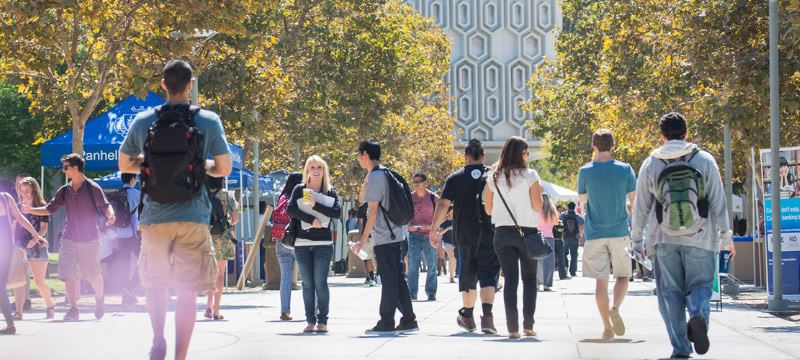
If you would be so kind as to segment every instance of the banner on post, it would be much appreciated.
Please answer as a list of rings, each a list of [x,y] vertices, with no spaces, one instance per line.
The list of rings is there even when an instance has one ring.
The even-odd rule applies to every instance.
[[[788,300],[800,300],[800,196],[800,184],[797,177],[800,166],[800,147],[780,148],[779,169],[772,169],[771,162],[771,149],[760,149],[761,173],[763,181],[765,230],[767,245],[766,258],[768,299],[772,299],[774,290],[773,277],[773,233],[772,224],[773,218],[771,197],[773,191],[779,191],[781,200],[780,204],[781,242],[783,289],[784,298]],[[771,179],[772,171],[780,171],[780,184],[772,184]]]

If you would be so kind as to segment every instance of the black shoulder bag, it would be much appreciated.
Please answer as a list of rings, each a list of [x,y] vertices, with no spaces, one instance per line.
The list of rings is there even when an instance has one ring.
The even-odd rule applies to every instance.
[[[529,256],[535,260],[539,260],[547,257],[552,253],[553,249],[543,238],[540,231],[538,230],[531,234],[525,235],[521,228],[518,224],[514,216],[502,194],[497,183],[497,179],[494,180],[496,190],[519,232],[520,236],[521,236],[528,251]]]

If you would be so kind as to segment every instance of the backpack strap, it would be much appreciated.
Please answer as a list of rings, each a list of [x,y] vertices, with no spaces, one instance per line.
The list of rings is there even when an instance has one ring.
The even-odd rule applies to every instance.
[[[385,209],[382,205],[380,201],[378,202],[380,213],[381,211],[387,224],[390,232],[391,238],[392,240],[396,240],[396,236],[393,231],[392,228],[392,224],[389,219],[387,213]],[[371,171],[379,170],[383,170],[384,173],[387,178],[387,181],[390,176],[388,173],[388,169],[384,167],[379,164],[374,167]]]
[[[429,191],[430,196],[430,200],[435,211],[436,206],[435,199],[435,195],[434,193]]]

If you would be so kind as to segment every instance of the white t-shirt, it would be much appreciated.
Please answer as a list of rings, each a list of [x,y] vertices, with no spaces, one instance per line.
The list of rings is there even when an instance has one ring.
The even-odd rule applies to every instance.
[[[531,208],[530,187],[535,183],[540,181],[538,174],[534,169],[512,171],[511,182],[512,186],[509,190],[504,173],[500,173],[497,183],[499,190],[495,185],[492,172],[487,179],[487,184],[493,192],[493,196],[492,221],[495,226],[515,226],[514,222],[503,203],[497,191],[501,192],[516,219],[519,226],[534,228],[538,226],[538,213]]]

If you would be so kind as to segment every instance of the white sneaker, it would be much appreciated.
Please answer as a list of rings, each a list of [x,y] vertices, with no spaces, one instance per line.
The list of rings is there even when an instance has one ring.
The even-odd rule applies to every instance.
[[[381,277],[379,274],[374,281],[376,284],[377,285],[381,285]]]
[[[372,287],[376,286],[377,285],[377,281],[375,280],[371,280],[369,286]]]

